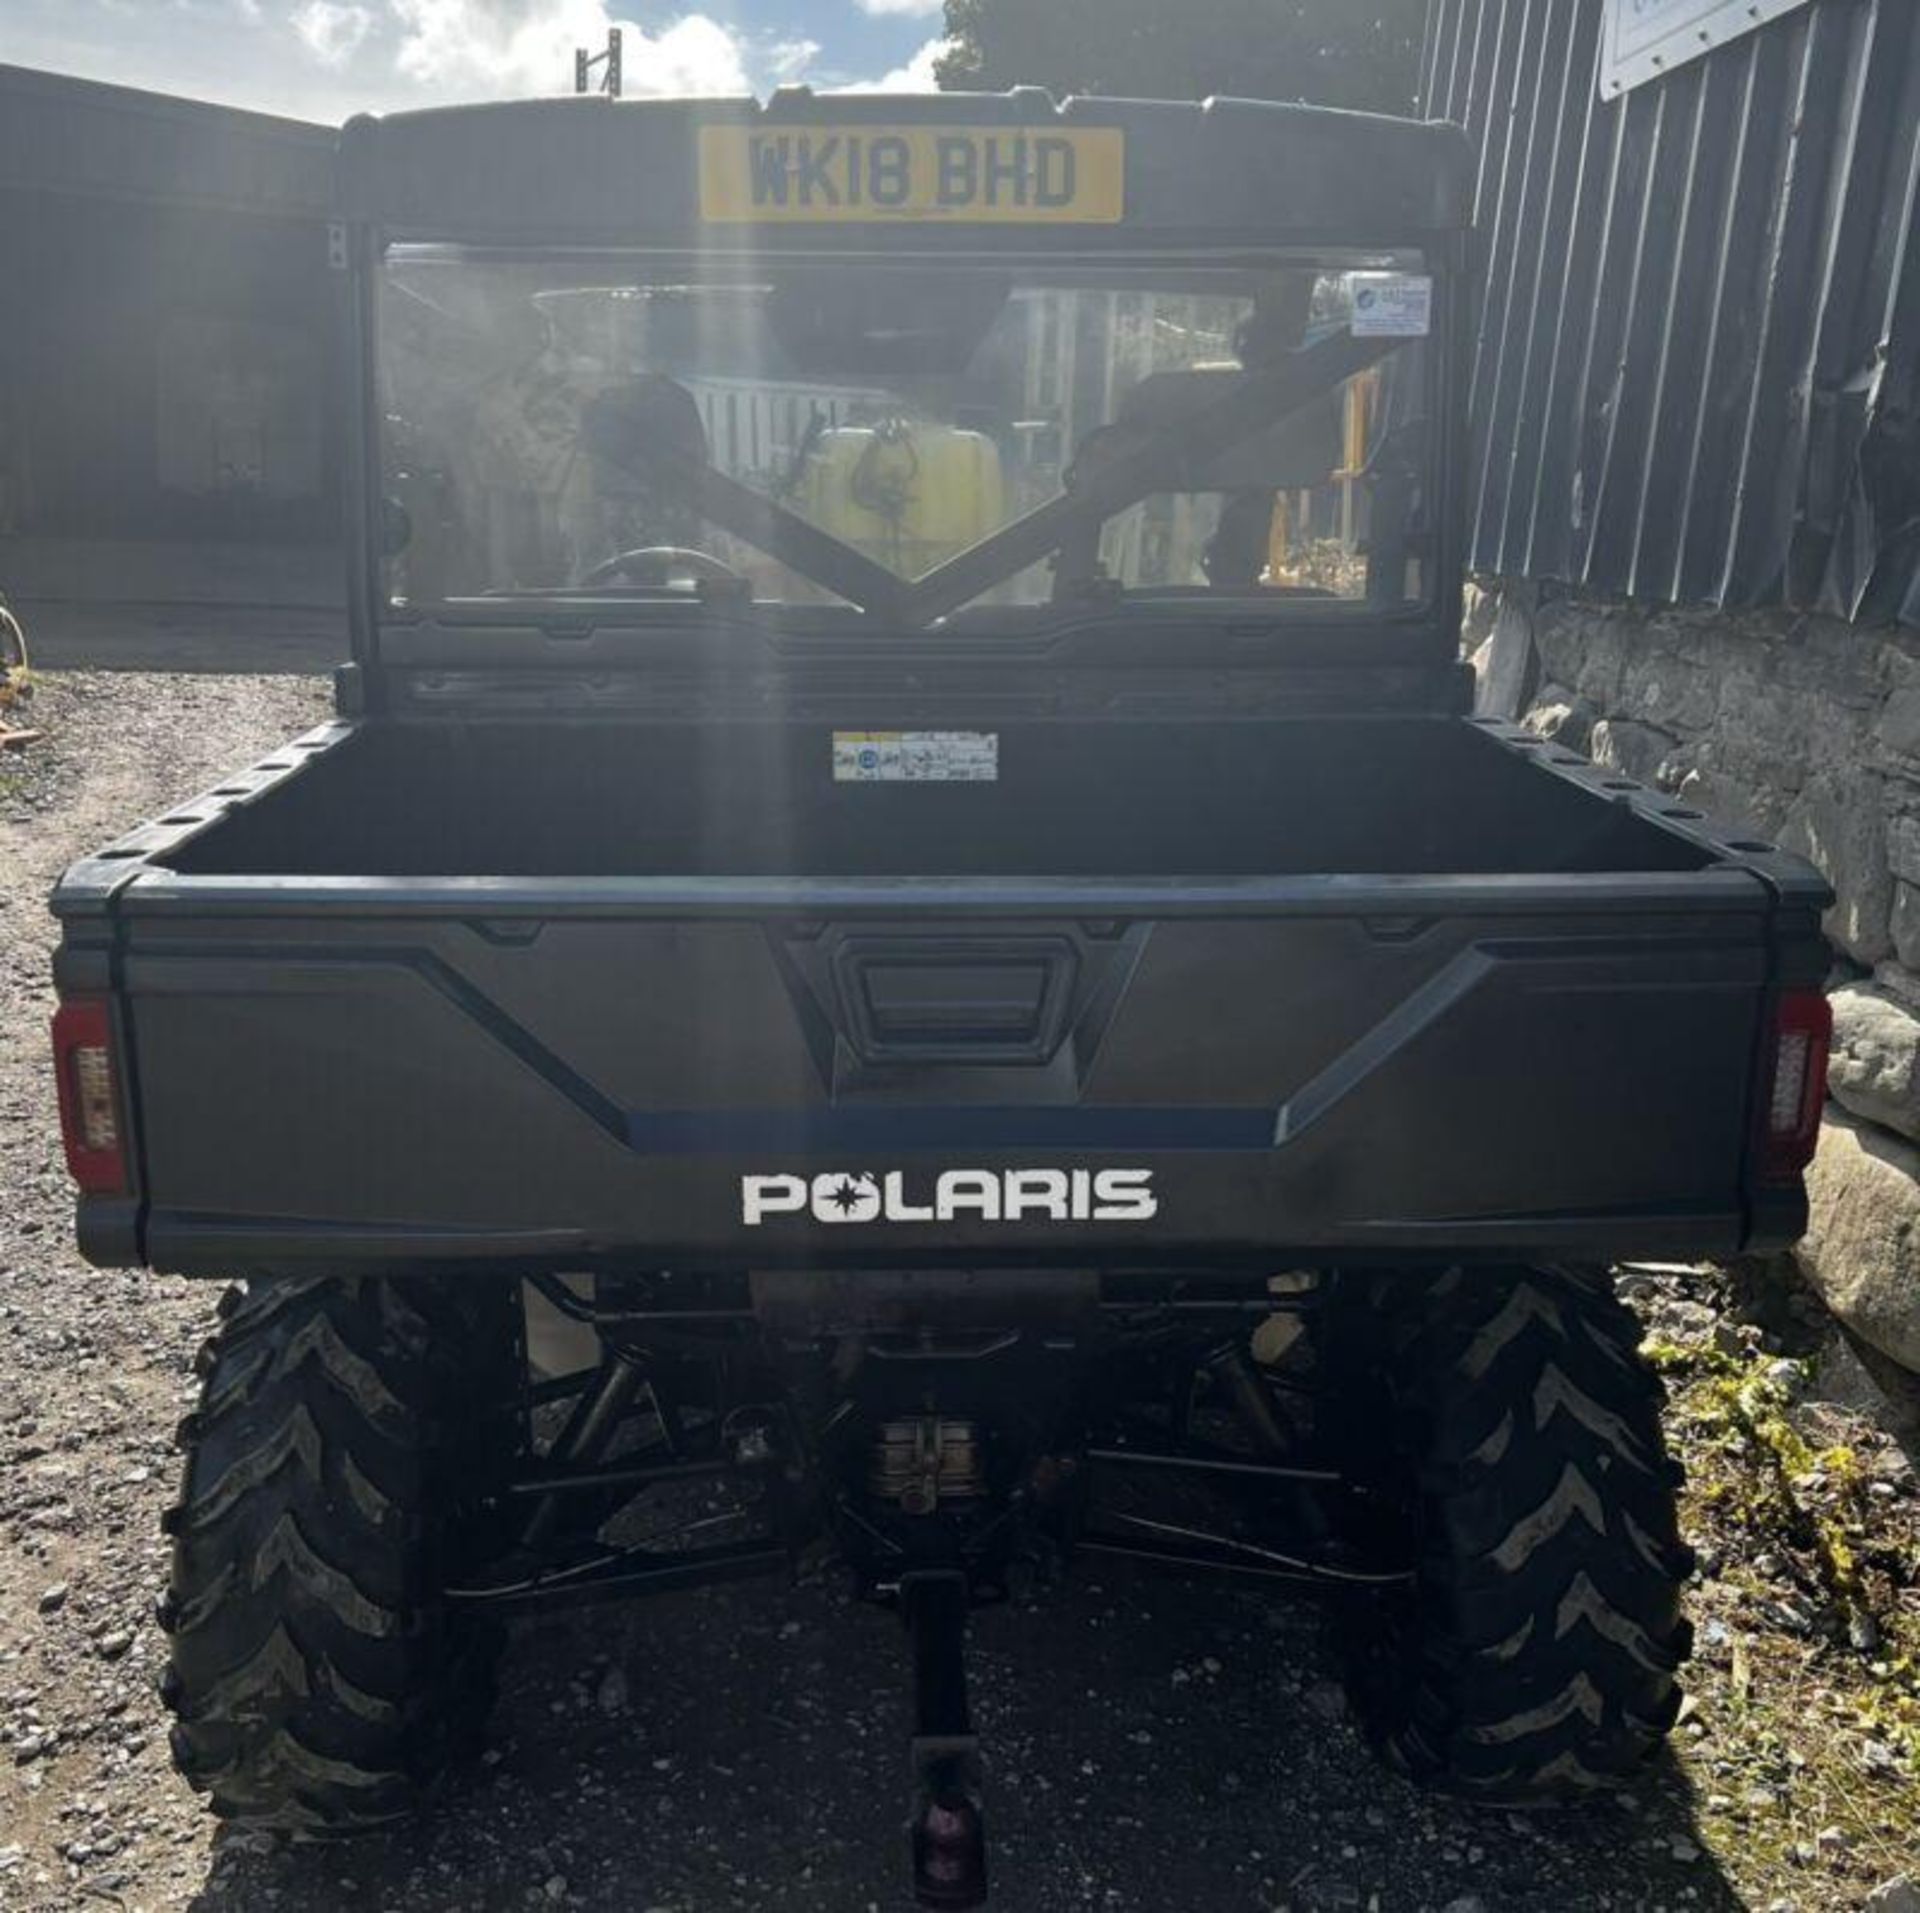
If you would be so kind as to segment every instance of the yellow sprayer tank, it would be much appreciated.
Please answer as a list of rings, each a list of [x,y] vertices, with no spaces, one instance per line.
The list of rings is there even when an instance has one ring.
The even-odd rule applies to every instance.
[[[1006,521],[1006,485],[999,447],[989,436],[946,426],[906,421],[828,431],[820,437],[791,502],[812,523],[905,577],[919,577],[996,531]]]

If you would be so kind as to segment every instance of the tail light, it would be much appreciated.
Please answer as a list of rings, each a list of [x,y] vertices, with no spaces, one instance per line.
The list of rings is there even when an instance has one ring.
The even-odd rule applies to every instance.
[[[102,997],[78,997],[62,1003],[52,1023],[59,1104],[66,1155],[71,1175],[85,1194],[124,1194],[128,1186],[125,1128],[109,1001]]]
[[[1833,1025],[1832,1008],[1822,991],[1808,990],[1785,993],[1776,1006],[1771,1066],[1767,1083],[1761,1154],[1762,1175],[1769,1181],[1792,1181],[1802,1174],[1814,1156],[1826,1093],[1829,1051]]]

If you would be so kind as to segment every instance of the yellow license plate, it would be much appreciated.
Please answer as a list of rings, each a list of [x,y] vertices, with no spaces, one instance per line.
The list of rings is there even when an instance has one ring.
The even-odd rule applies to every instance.
[[[713,125],[700,130],[701,218],[712,223],[964,222],[968,223],[1115,224],[1125,216],[1125,133],[1117,128],[1056,131],[1015,128],[979,129],[869,126],[766,129]]]

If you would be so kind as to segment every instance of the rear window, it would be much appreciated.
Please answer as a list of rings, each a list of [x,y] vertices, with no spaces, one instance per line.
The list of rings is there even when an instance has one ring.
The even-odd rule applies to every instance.
[[[1221,267],[811,259],[786,265],[650,255],[547,259],[396,247],[387,258],[378,313],[389,595],[402,606],[532,596],[643,602],[683,598],[863,611],[918,625],[994,610],[1029,613],[1122,599],[1259,598],[1281,613],[1421,602],[1432,569],[1427,354],[1433,288],[1416,255],[1279,259]]]

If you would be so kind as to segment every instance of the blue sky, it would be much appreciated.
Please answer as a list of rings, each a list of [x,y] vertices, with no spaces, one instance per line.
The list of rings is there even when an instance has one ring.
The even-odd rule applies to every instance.
[[[0,0],[0,60],[325,121],[369,111],[571,90],[572,48],[603,45],[609,24],[625,30],[628,94],[765,92],[785,79],[824,88],[848,86],[929,87],[943,21],[942,0],[688,0],[685,5],[599,0]]]

